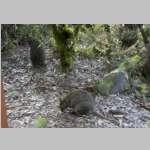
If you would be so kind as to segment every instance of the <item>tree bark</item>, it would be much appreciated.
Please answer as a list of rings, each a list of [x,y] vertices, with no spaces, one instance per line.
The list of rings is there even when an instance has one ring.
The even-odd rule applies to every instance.
[[[6,110],[5,101],[4,94],[3,85],[1,81],[1,111],[0,109],[1,117],[1,128],[8,128],[8,123]]]

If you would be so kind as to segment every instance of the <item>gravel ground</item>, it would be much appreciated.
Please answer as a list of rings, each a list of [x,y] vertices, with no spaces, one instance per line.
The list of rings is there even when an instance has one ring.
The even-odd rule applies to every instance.
[[[96,97],[96,106],[97,110],[101,109],[104,113],[108,113],[111,110],[124,112],[122,115],[117,115],[116,120],[120,121],[119,125],[111,121],[105,120],[93,115],[78,117],[71,114],[67,112],[62,113],[59,108],[59,104],[60,98],[64,97],[68,93],[71,88],[76,87],[80,87],[88,84],[94,79],[100,79],[104,76],[105,72],[105,68],[104,61],[100,59],[90,60],[77,57],[74,69],[65,79],[65,74],[60,73],[58,67],[59,62],[57,58],[52,56],[54,55],[49,55],[50,50],[46,50],[47,58],[47,67],[45,71],[37,72],[32,69],[31,63],[29,59],[29,48],[19,47],[19,48],[2,53],[2,77],[4,82],[4,86],[9,127],[12,128],[34,128],[34,122],[37,116],[41,115],[49,119],[46,128],[120,128],[139,128],[148,127],[150,123],[150,111],[140,107],[135,103],[133,102],[134,98],[134,94],[127,95],[123,94],[117,95],[111,95],[107,97],[99,96]]]

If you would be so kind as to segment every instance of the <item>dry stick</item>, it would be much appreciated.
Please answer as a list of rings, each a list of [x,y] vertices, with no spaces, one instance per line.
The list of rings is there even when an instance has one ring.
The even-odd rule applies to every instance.
[[[1,114],[1,128],[8,128],[8,120],[6,110],[5,101],[4,94],[3,85],[1,81],[1,112],[0,110]]]

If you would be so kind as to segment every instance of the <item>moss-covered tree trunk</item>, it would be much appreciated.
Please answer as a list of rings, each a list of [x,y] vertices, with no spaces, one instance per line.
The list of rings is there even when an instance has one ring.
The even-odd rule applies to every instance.
[[[140,29],[140,31],[142,35],[146,50],[147,50],[146,53],[146,58],[145,63],[143,67],[143,73],[146,78],[146,79],[150,80],[150,30],[144,30],[143,26],[141,26]]]
[[[146,58],[143,68],[143,75],[144,75],[146,79],[150,81],[150,43],[146,44],[146,50],[147,50],[146,54]]]
[[[63,72],[67,72],[71,70],[73,67],[74,58],[75,54],[74,46],[79,29],[79,26],[77,25],[71,25],[64,24],[60,25],[51,25],[54,35],[54,36],[56,43],[60,56],[61,68]]]

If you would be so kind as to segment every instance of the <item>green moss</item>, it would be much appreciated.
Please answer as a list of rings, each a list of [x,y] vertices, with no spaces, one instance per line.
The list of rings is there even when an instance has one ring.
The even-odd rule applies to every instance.
[[[109,73],[104,76],[103,80],[97,81],[96,82],[96,87],[97,93],[99,93],[103,95],[115,94],[120,92],[124,92],[125,91],[130,90],[131,86],[130,86],[127,72],[123,69],[121,68],[117,68],[119,69],[116,69]]]
[[[145,83],[139,85],[139,89],[140,93],[145,95],[148,96],[149,95],[150,97],[150,89],[147,84],[143,84]]]
[[[39,116],[35,119],[34,126],[37,128],[44,128],[46,125],[48,121],[47,118],[40,116]]]
[[[76,37],[75,34],[74,29],[73,27],[66,24],[64,25],[53,25],[53,31],[56,43],[58,49],[60,54],[60,58],[62,71],[67,72],[67,71],[72,69],[73,65],[75,52],[74,47]]]
[[[133,84],[133,88],[134,86],[136,90],[135,89],[135,93],[136,97],[140,97],[140,98],[144,96],[149,97],[150,95],[150,88],[148,84],[144,83],[138,78],[139,79],[133,80],[132,86]]]
[[[85,49],[80,50],[80,52],[79,52],[81,56],[85,57],[86,58],[94,58],[95,54],[94,56],[93,48],[90,47]]]
[[[114,84],[114,79],[113,81],[114,76],[108,76],[106,77],[102,80],[97,81],[96,84],[96,88],[97,92],[102,94],[103,95],[108,95],[110,92]]]
[[[136,68],[137,68],[138,63],[140,62],[141,58],[139,55],[135,55],[131,57],[126,60],[123,61],[119,66],[119,68],[126,68],[126,70],[132,70]]]

